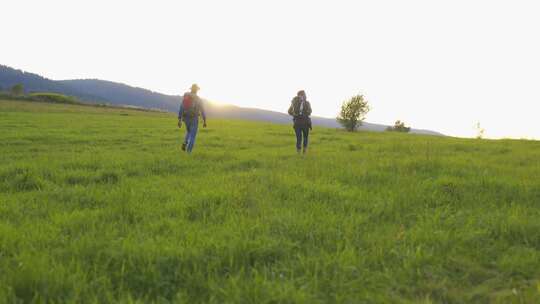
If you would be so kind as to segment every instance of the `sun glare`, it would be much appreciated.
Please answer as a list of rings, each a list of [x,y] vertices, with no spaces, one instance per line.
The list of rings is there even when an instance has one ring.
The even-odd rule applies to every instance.
[[[218,107],[223,107],[227,106],[227,104],[222,102],[211,100],[207,100],[207,104],[208,103],[213,106]]]

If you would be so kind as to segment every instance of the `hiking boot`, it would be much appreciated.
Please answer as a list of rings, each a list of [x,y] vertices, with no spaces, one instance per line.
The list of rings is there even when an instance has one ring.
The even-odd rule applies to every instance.
[[[186,151],[186,147],[187,143],[184,142],[181,147],[182,152],[183,151]]]
[[[307,148],[304,148],[302,152],[304,153],[302,154],[306,154],[307,152]]]
[[[297,149],[297,154],[301,155],[299,154],[301,154],[301,149]]]

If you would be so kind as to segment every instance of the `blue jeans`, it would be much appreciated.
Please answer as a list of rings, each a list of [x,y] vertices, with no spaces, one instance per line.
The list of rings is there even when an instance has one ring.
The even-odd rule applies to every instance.
[[[303,148],[306,149],[308,145],[309,127],[296,127],[294,128],[295,132],[297,141],[296,142],[296,146],[297,150],[300,150],[302,147],[302,142],[303,144]]]
[[[184,143],[187,147],[186,151],[190,154],[192,150],[195,143],[197,133],[198,129],[198,119],[186,119],[184,121],[186,128],[186,133]]]

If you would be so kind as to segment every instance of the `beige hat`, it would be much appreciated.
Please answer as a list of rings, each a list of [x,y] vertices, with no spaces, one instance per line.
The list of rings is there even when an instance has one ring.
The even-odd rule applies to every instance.
[[[193,84],[190,89],[192,90],[196,90],[196,91],[200,90],[200,88],[197,84]]]

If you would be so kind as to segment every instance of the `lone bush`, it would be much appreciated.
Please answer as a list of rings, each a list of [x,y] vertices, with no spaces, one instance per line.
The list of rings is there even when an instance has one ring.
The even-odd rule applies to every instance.
[[[370,109],[368,102],[363,95],[357,95],[342,104],[341,110],[337,118],[337,120],[346,130],[351,132],[356,130],[362,123]]]
[[[406,127],[404,122],[397,120],[392,128],[392,126],[387,127],[386,131],[404,132],[406,133],[410,131],[411,128],[410,127]]]

